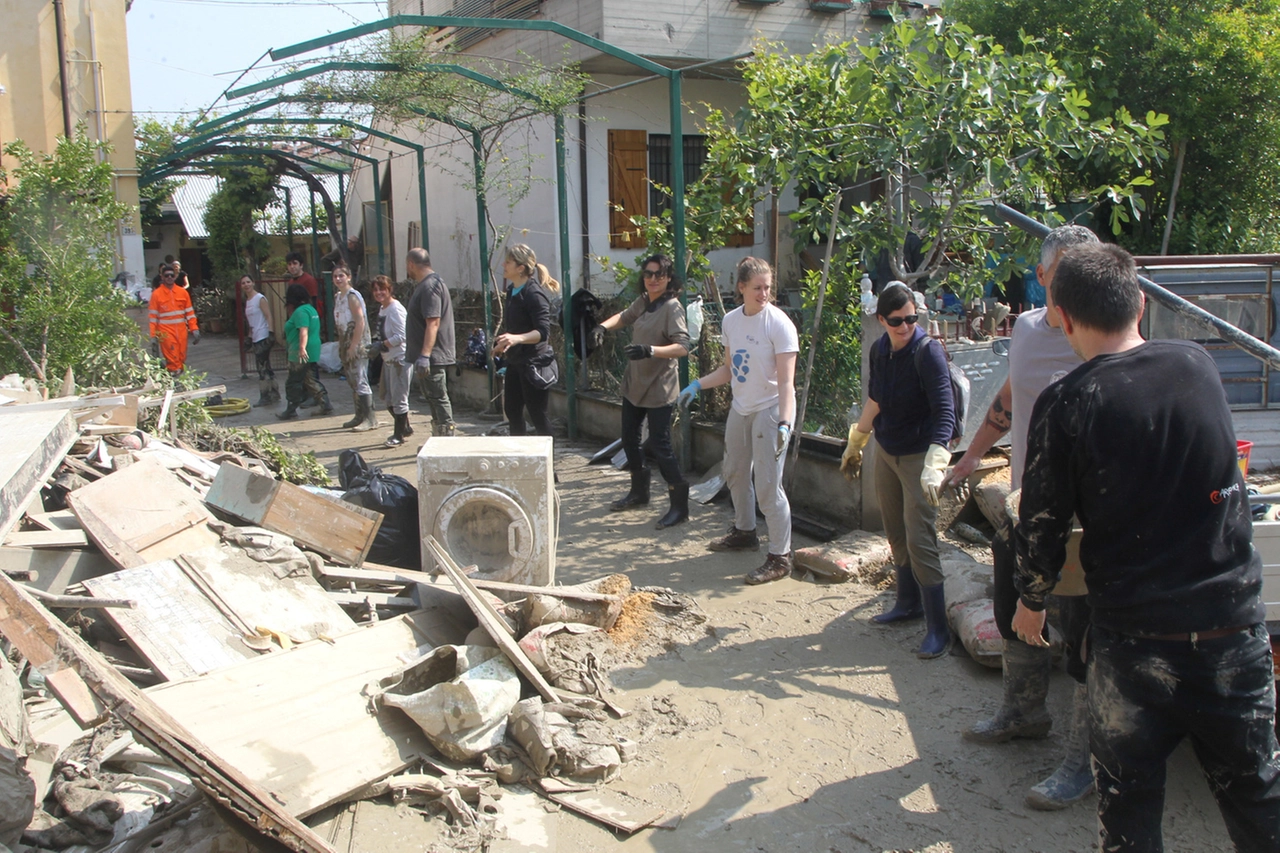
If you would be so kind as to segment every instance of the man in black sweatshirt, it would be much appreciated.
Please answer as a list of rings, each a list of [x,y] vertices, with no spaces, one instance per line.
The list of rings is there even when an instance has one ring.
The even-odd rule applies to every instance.
[[[1081,246],[1064,255],[1054,278],[1054,301],[1071,348],[1086,362],[1042,394],[1032,413],[1017,538],[1019,561],[1015,581],[1021,596],[1012,626],[1024,643],[1043,646],[1044,600],[1058,579],[1074,513],[1084,530],[1080,551],[1093,618],[1088,651],[1088,685],[1092,756],[1097,786],[1102,851],[1160,851],[1166,758],[1184,737],[1190,737],[1237,851],[1280,851],[1280,753],[1274,731],[1275,688],[1269,640],[1263,621],[1260,559],[1252,544],[1252,530],[1228,404],[1213,361],[1199,345],[1182,341],[1144,341],[1137,330],[1143,303],[1132,258],[1116,246]]]

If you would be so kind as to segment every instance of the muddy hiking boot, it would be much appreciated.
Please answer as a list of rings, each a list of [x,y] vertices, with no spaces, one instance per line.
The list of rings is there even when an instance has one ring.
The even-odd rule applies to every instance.
[[[992,744],[1006,742],[1015,738],[1042,739],[1049,734],[1053,721],[1045,706],[1050,681],[1051,659],[1049,650],[1033,647],[1017,640],[1005,640],[1002,659],[1003,679],[1003,697],[1001,707],[992,718],[979,722],[963,733],[963,738],[971,742]]]
[[[725,536],[715,539],[708,543],[707,548],[712,551],[758,551],[760,542],[756,530],[745,531],[738,529],[734,525]]]
[[[1089,740],[1089,717],[1086,686],[1078,684],[1074,692],[1070,730],[1066,739],[1064,759],[1052,775],[1031,788],[1026,798],[1027,805],[1034,809],[1047,811],[1064,809],[1088,796],[1094,789],[1094,780],[1091,768]]]
[[[749,585],[758,585],[778,580],[787,577],[791,574],[794,567],[793,559],[790,553],[781,555],[769,553],[764,564],[745,576],[744,582]]]
[[[614,512],[620,512],[647,505],[650,499],[650,486],[652,473],[651,469],[645,468],[637,470],[630,470],[631,483],[629,493],[622,498],[611,503],[609,509]]]
[[[880,625],[922,618],[924,614],[919,584],[909,564],[904,566],[895,566],[896,582],[896,601],[891,609],[881,614],[871,617],[872,622]]]
[[[254,407],[262,407],[270,405],[277,400],[279,396],[275,381],[263,379],[259,383],[259,387],[260,395],[258,401],[253,404]]]
[[[685,482],[668,486],[668,492],[670,507],[667,512],[657,522],[655,528],[659,530],[674,526],[688,519],[689,515],[689,497],[690,483]]]

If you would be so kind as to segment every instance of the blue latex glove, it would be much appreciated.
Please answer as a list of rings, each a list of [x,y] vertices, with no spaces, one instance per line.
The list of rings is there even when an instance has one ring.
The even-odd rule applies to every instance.
[[[414,363],[414,367],[419,370],[430,371],[431,367],[430,355],[419,355]]]
[[[677,402],[682,407],[687,407],[701,391],[701,386],[699,380],[695,379],[679,393]]]

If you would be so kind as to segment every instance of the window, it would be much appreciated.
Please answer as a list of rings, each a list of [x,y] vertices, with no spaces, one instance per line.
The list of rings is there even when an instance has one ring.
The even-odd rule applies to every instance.
[[[667,189],[672,184],[672,147],[670,134],[651,134],[638,130],[609,130],[610,248],[643,248],[643,237],[641,231],[629,221],[635,216],[658,216],[671,208],[672,199]],[[701,135],[683,135],[684,179],[686,187],[700,179],[707,158],[706,139]],[[731,235],[726,242],[726,247],[751,247],[754,243],[754,227],[748,227],[743,233]]]

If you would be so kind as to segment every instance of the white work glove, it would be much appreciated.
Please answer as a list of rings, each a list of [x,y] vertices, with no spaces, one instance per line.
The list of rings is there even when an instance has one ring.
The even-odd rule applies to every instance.
[[[855,422],[849,429],[847,446],[841,458],[840,470],[847,480],[851,481],[860,475],[863,452],[871,437],[872,432],[863,432],[859,431]]]
[[[792,431],[791,424],[785,423],[779,423],[775,436],[775,461],[786,451],[791,437]]]
[[[949,450],[939,445],[932,444],[926,452],[920,480],[925,499],[931,506],[937,506],[946,469],[950,463],[951,455]]]

